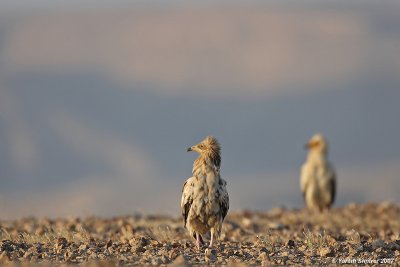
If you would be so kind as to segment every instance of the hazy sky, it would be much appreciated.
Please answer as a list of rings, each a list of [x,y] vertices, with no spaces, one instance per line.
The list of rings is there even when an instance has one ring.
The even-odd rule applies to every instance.
[[[195,154],[185,152],[187,147],[196,143],[209,134],[215,135],[222,144],[222,175],[227,180],[233,208],[269,209],[278,205],[303,207],[298,185],[298,171],[307,154],[302,145],[316,132],[324,133],[331,144],[330,158],[338,171],[339,183],[337,206],[352,201],[360,202],[389,200],[399,202],[400,174],[400,126],[398,122],[400,93],[400,19],[398,2],[354,2],[350,5],[339,1],[331,1],[328,6],[308,1],[306,6],[290,2],[263,4],[259,2],[213,5],[183,5],[177,1],[171,6],[128,5],[123,9],[97,5],[70,4],[50,5],[48,1],[27,2],[1,1],[0,5],[14,12],[0,12],[0,213],[2,219],[30,215],[47,216],[100,214],[105,215],[129,214],[138,211],[178,214],[181,186],[190,173]]]

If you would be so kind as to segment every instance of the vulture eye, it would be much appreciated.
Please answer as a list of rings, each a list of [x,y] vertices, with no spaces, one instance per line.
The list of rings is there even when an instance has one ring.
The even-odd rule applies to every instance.
[[[202,145],[201,143],[199,146],[200,149],[203,149],[204,147],[203,143]]]

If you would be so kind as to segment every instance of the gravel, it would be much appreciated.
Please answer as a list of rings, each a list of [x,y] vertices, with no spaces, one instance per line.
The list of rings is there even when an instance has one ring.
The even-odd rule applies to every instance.
[[[312,214],[304,210],[289,210],[278,208],[265,212],[239,211],[230,213],[224,223],[221,238],[211,250],[205,246],[198,252],[193,241],[183,227],[181,219],[167,216],[146,216],[142,215],[108,218],[62,218],[58,219],[32,218],[0,222],[0,265],[8,264],[27,265],[42,264],[67,266],[72,265],[96,266],[157,265],[185,266],[194,265],[223,265],[236,266],[259,265],[324,265],[351,263],[364,263],[369,265],[392,264],[400,265],[400,207],[394,203],[385,202],[360,205],[350,204],[342,208],[334,208],[329,212],[321,214]]]

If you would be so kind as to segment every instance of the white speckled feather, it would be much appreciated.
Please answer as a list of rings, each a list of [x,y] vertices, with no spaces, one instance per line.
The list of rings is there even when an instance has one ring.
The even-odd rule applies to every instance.
[[[216,139],[212,137],[208,137],[198,145],[191,147],[191,150],[196,151],[200,154],[193,164],[193,175],[184,183],[182,191],[181,208],[185,223],[185,225],[191,236],[195,236],[196,234],[203,235],[209,231],[215,234],[217,238],[220,235],[222,224],[229,208],[229,196],[226,187],[227,182],[220,177],[220,148]]]

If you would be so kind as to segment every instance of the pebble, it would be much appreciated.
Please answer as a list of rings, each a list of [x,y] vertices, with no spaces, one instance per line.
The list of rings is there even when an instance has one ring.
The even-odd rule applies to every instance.
[[[247,211],[246,216],[231,211],[223,225],[223,238],[215,242],[215,248],[197,250],[193,239],[182,226],[181,219],[165,217],[132,216],[115,218],[106,218],[64,219],[42,220],[33,218],[10,221],[0,221],[0,236],[0,266],[10,262],[47,262],[51,265],[64,265],[84,263],[90,261],[94,263],[112,261],[119,265],[163,265],[170,264],[174,266],[211,265],[245,266],[282,264],[295,265],[329,265],[332,258],[345,258],[351,256],[375,259],[386,257],[400,258],[400,243],[398,236],[400,208],[393,204],[385,204],[379,205],[384,212],[384,218],[378,211],[379,204],[356,205],[333,209],[325,216],[314,216],[302,210],[276,210],[271,213],[258,212],[254,213]],[[205,244],[209,243],[209,236],[205,234]],[[258,239],[256,235],[263,236],[263,243]],[[170,229],[166,237],[164,229]]]
[[[214,262],[217,258],[217,253],[215,249],[207,248],[205,251],[205,258],[206,262]]]
[[[384,241],[379,239],[380,240],[375,240],[372,244],[372,248],[375,250],[379,248],[381,248],[385,246],[385,242]]]

